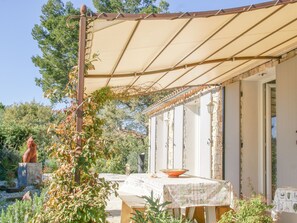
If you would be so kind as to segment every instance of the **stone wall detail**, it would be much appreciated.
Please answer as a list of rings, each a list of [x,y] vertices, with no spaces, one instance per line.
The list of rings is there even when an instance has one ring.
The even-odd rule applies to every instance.
[[[211,140],[212,162],[212,178],[217,179],[223,179],[223,111],[222,113],[223,105],[222,106],[223,98],[222,91],[220,88],[219,90],[213,91],[211,95],[214,107],[213,111],[211,115]]]

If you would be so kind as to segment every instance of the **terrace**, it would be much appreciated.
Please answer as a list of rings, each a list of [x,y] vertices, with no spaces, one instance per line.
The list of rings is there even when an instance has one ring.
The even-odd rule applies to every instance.
[[[146,111],[150,116],[150,144],[149,173],[157,173],[161,169],[189,169],[192,175],[220,180],[224,179],[232,182],[236,196],[249,196],[252,192],[249,188],[250,183],[257,194],[262,192],[271,203],[277,188],[297,186],[293,176],[297,169],[297,165],[290,157],[295,156],[296,127],[292,123],[296,109],[295,97],[296,69],[294,63],[296,59],[297,35],[296,1],[286,1],[269,2],[250,6],[206,12],[163,14],[115,14],[105,13],[86,15],[86,9],[82,8],[80,19],[80,30],[79,97],[82,104],[83,92],[89,94],[102,87],[109,86],[115,93],[133,96],[175,89],[174,93]],[[94,61],[92,68],[84,74],[84,61],[90,61],[97,52],[101,60]],[[277,162],[273,163],[272,153],[276,158]],[[272,128],[277,124],[277,133]],[[276,137],[277,146],[272,143]],[[287,125],[291,130],[284,130]]]

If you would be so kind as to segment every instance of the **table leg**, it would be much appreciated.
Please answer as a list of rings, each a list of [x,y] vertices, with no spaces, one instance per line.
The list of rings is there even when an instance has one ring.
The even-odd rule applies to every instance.
[[[173,214],[175,218],[179,218],[180,216],[180,208],[174,208],[173,210]]]
[[[130,221],[130,217],[131,209],[128,205],[127,206],[125,202],[122,202],[121,217],[121,223],[127,223]]]
[[[211,206],[207,207],[205,207],[205,217],[206,223],[214,223],[218,222],[216,220],[216,214],[215,207]]]
[[[194,215],[195,209],[195,207],[190,207],[188,212],[187,217],[189,220],[192,220]]]

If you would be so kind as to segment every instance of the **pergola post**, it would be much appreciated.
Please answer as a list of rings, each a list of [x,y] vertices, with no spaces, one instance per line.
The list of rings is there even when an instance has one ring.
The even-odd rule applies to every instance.
[[[80,13],[79,32],[79,42],[78,63],[78,76],[77,93],[78,109],[77,109],[76,130],[78,134],[82,132],[83,118],[83,105],[82,107],[84,92],[84,81],[85,59],[85,53],[86,31],[86,15],[87,9],[86,5],[82,5],[80,9]],[[80,170],[78,167],[75,172],[75,182],[80,183]],[[82,141],[80,137],[77,140],[77,147],[80,152],[82,149]]]

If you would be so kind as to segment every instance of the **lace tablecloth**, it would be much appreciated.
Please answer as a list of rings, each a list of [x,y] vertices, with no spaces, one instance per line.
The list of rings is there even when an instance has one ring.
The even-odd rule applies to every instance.
[[[165,175],[157,175],[155,178],[147,174],[131,174],[120,188],[119,192],[128,193],[140,196],[151,196],[152,191],[155,198],[159,198],[162,203],[166,201],[171,202],[168,206],[168,208],[180,208],[200,206],[232,206],[233,202],[233,191],[231,183],[226,181],[209,179],[197,177],[185,176],[181,176],[178,178],[169,178]]]
[[[274,210],[277,212],[282,212],[297,213],[297,188],[278,188],[275,193],[274,202]]]

